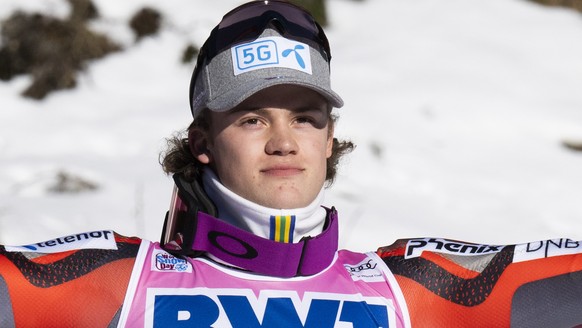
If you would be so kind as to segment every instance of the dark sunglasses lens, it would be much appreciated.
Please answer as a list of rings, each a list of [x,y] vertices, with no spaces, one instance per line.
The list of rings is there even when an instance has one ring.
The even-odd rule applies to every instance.
[[[261,16],[270,11],[278,13],[288,21],[314,33],[318,34],[318,29],[310,14],[301,8],[289,3],[270,1],[266,2],[260,1],[251,2],[234,9],[225,15],[219,25],[219,29],[223,29],[243,22],[260,18]]]
[[[283,36],[305,42],[317,48],[323,48],[329,59],[331,58],[329,44],[325,35],[309,13],[297,6],[290,3],[270,0],[272,1],[257,1],[245,4],[235,9],[225,15],[217,27],[212,49],[208,55],[212,57],[218,53],[238,43],[249,40],[256,39],[269,23],[277,21],[282,27]]]

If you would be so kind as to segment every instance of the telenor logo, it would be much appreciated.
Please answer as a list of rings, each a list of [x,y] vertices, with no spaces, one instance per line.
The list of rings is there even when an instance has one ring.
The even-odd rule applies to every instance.
[[[260,38],[252,42],[236,46],[231,49],[233,64],[234,74],[237,75],[256,70],[266,68],[277,67],[293,69],[307,73],[312,75],[311,60],[309,48],[306,44],[281,37],[267,37]]]
[[[297,45],[292,49],[287,49],[282,52],[283,57],[287,57],[292,53],[294,53],[298,64],[301,68],[305,69],[306,65],[298,50],[302,50],[306,48],[305,47],[301,45]]]
[[[34,244],[18,246],[6,246],[5,249],[9,252],[27,252],[50,253],[55,253],[72,250],[81,249],[117,249],[113,231],[109,230],[104,230],[102,231],[97,231],[89,232],[66,236]]]

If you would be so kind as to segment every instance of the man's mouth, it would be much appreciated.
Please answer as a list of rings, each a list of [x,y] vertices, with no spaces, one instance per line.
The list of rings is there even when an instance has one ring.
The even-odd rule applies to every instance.
[[[303,172],[305,170],[303,169],[298,167],[292,166],[272,166],[274,167],[269,167],[261,170],[262,173],[272,176],[281,177],[285,177],[290,176],[297,175]]]

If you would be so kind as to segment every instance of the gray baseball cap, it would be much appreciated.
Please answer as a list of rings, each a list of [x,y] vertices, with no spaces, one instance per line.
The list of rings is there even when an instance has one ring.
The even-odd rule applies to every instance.
[[[326,56],[308,44],[285,38],[274,29],[268,27],[257,39],[236,45],[220,53],[213,58],[202,62],[191,92],[192,115],[195,119],[205,107],[216,112],[225,112],[235,107],[249,97],[259,91],[272,86],[286,84],[303,86],[319,93],[334,107],[339,108],[343,106],[343,101],[338,94],[331,89],[330,76],[330,66]]]

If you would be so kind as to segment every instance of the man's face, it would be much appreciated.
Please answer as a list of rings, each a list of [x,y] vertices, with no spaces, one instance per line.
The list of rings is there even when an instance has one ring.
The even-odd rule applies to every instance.
[[[224,113],[211,112],[210,129],[206,146],[208,150],[198,156],[199,161],[210,165],[215,171],[223,185],[244,198],[266,207],[286,209],[305,207],[313,201],[325,183],[326,171],[326,159],[331,156],[333,139],[328,112],[328,106],[324,98],[316,92],[303,87],[284,85],[267,88],[250,97],[234,109]]]

